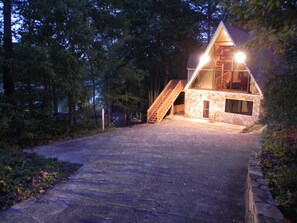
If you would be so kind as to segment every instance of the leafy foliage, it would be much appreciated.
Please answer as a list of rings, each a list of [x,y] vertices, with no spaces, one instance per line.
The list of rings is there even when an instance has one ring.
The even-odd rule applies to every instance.
[[[275,198],[276,202],[287,218],[293,222],[297,221],[297,149],[297,128],[295,127],[289,128],[291,129],[284,128],[278,125],[269,125],[262,138],[261,164],[265,175],[270,185],[271,191]]]
[[[57,182],[67,178],[71,174],[75,172],[80,166],[80,165],[59,162],[55,159],[44,159],[35,154],[29,154],[5,152],[6,153],[0,152],[0,210],[4,210],[16,202],[26,199],[30,196],[42,193],[48,188],[52,186]]]
[[[67,116],[63,115],[59,115],[51,117],[38,112],[21,111],[16,109],[15,106],[4,101],[0,102],[0,135],[1,139],[0,146],[0,151],[11,151],[15,150],[47,143],[53,140],[66,139],[91,134],[99,133],[101,130],[93,121],[92,112],[90,108],[89,108],[82,112],[77,112],[77,118],[78,124],[72,127],[68,126]]]
[[[296,147],[297,143],[296,129],[297,123],[297,105],[295,100],[297,93],[297,55],[296,40],[297,16],[296,12],[297,8],[297,4],[295,0],[289,1],[282,1],[276,0],[270,1],[260,0],[252,0],[248,1],[228,1],[230,5],[230,13],[233,18],[233,22],[251,31],[253,38],[249,45],[255,48],[271,52],[272,62],[263,67],[263,75],[265,76],[267,85],[264,93],[265,99],[265,119],[268,124],[267,130],[262,139],[262,164],[265,176],[271,186],[271,190],[276,199],[276,201],[286,217],[295,222],[297,221],[297,159],[296,161],[297,153]]]
[[[197,25],[201,18],[201,11],[195,11],[188,2],[179,0],[153,1],[148,0],[136,1],[121,1],[117,6],[119,9],[119,17],[123,23],[122,29],[123,35],[121,39],[121,56],[128,59],[128,61],[133,60],[138,69],[145,71],[148,75],[146,75],[144,88],[148,93],[148,106],[155,99],[164,85],[171,79],[185,79],[186,75],[186,64],[189,53],[195,49],[199,48],[202,44],[196,41],[197,37]]]
[[[5,6],[12,4],[5,12],[5,21],[0,21],[0,70],[1,74],[0,89],[0,181],[1,207],[4,208],[38,191],[42,191],[59,177],[54,170],[44,168],[41,163],[59,168],[54,161],[42,161],[32,156],[10,153],[20,148],[34,146],[51,141],[96,132],[99,124],[98,109],[108,107],[109,117],[113,109],[127,114],[135,112],[144,112],[165,84],[172,78],[186,79],[186,63],[189,53],[201,47],[204,39],[198,34],[203,33],[210,34],[218,21],[220,7],[217,1],[213,2],[202,0],[174,0],[156,1],[146,0],[136,1],[126,0],[122,1],[114,0],[62,0],[56,1],[18,0],[16,1],[4,1]],[[203,17],[209,11],[207,23],[203,23]],[[9,21],[13,16],[16,27]],[[9,27],[2,33],[4,27]]]
[[[3,180],[0,179],[3,207],[27,196],[33,190],[40,190],[39,186],[26,190],[28,184],[42,185],[47,183],[46,178],[56,179],[56,174],[48,175],[32,169],[35,175],[28,179],[21,177],[30,174],[31,168],[22,166],[32,159],[25,156],[12,154],[7,151],[48,142],[53,139],[72,137],[92,131],[98,127],[98,107],[108,107],[109,121],[112,109],[126,113],[144,111],[154,100],[169,79],[186,79],[186,63],[189,53],[200,49],[210,37],[221,18],[227,19],[237,25],[251,32],[254,38],[250,43],[250,47],[270,51],[273,58],[272,63],[267,63],[263,72],[268,86],[265,92],[265,119],[269,124],[267,132],[263,137],[262,164],[277,201],[287,215],[296,211],[296,138],[297,106],[296,102],[297,88],[297,51],[296,47],[297,5],[295,0],[284,1],[276,0],[223,1],[189,0],[166,0],[162,1],[142,0],[137,1],[129,0],[61,0],[57,1],[23,0],[21,1],[4,1],[12,4],[19,28],[13,32],[16,43],[11,45],[11,26],[8,18],[1,25],[10,28],[0,35],[3,46],[0,50],[0,66],[5,92],[0,92],[0,151],[8,163],[0,163]],[[12,17],[7,9],[6,18]],[[291,215],[294,220],[297,215]]]
[[[144,96],[144,92],[142,88],[144,79],[146,75],[145,71],[138,69],[135,64],[134,60],[127,61],[125,58],[120,56],[118,49],[119,47],[116,43],[113,47],[112,54],[109,55],[104,65],[103,77],[101,79],[101,93],[103,97],[107,104],[108,114],[108,118],[110,121],[110,114],[112,109],[123,112],[127,114],[134,111],[141,111],[145,108],[145,104],[141,100]]]
[[[185,66],[189,52],[195,48],[199,48],[202,44],[196,42],[198,31],[196,24],[201,20],[204,8],[193,8],[193,4],[201,4],[197,1],[191,2],[177,0],[164,2],[144,0],[140,2],[130,1],[64,0],[57,2],[45,2],[37,0],[29,1],[13,1],[13,12],[17,20],[18,27],[13,33],[17,43],[13,44],[13,55],[9,62],[13,75],[14,93],[5,98],[1,92],[0,118],[1,124],[0,136],[5,140],[1,141],[1,148],[32,146],[45,142],[57,137],[64,137],[83,128],[89,128],[98,126],[98,111],[99,107],[107,106],[109,114],[114,110],[120,111],[126,114],[133,112],[142,112],[146,110],[149,104],[148,97],[152,101],[170,78],[182,78],[186,71]],[[0,66],[2,72],[6,62],[1,47]]]
[[[209,4],[206,0],[192,1],[171,0],[161,1],[142,0],[137,2],[128,0],[123,1],[87,0],[64,0],[56,2],[45,2],[37,0],[28,1],[12,1],[14,13],[18,27],[14,32],[17,43],[13,45],[14,55],[10,62],[14,77],[15,91],[14,95],[10,95],[9,99],[15,98],[10,103],[16,106],[17,111],[25,110],[41,113],[46,116],[57,116],[61,109],[58,105],[64,100],[68,108],[63,110],[68,114],[68,127],[75,127],[78,123],[78,117],[83,111],[87,111],[92,97],[92,110],[95,124],[98,124],[97,110],[99,106],[107,105],[109,112],[112,107],[125,113],[145,111],[159,93],[163,86],[171,79],[178,78],[183,80],[186,76],[186,63],[189,53],[200,48],[203,44],[200,40],[199,33],[211,32],[212,26],[216,26],[220,16],[220,4]],[[209,11],[207,25],[203,23],[202,18]],[[203,24],[201,29],[197,24]],[[100,99],[97,94],[101,92]]]

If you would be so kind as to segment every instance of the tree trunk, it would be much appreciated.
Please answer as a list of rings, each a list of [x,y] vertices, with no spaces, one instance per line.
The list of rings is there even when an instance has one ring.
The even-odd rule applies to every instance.
[[[211,19],[212,13],[212,1],[208,0],[207,2],[208,6],[207,11],[207,42],[209,43],[211,39],[211,21],[212,17]]]
[[[13,50],[12,42],[11,21],[12,1],[10,0],[5,0],[3,1],[4,5],[3,9],[4,19],[4,46],[3,44],[4,50],[4,59],[5,61],[3,71],[3,82],[4,92],[6,96],[11,96],[14,91],[13,75],[12,71],[11,62]]]
[[[53,103],[54,115],[57,116],[58,112],[58,101],[56,89],[55,83],[53,81],[52,86],[52,97]]]
[[[71,93],[68,93],[68,111],[69,109],[68,114],[68,123],[69,127],[73,127],[76,123],[75,112],[75,108],[73,96]]]
[[[71,102],[72,98],[71,100],[70,96],[68,96],[68,126],[71,127],[72,125],[72,107]]]
[[[149,106],[152,105],[155,100],[158,96],[160,91],[160,79],[158,78],[154,78],[156,79],[152,79],[150,80],[149,97]]]
[[[41,109],[42,111],[46,111],[47,113],[50,112],[51,114],[49,103],[50,100],[49,99],[50,92],[49,81],[48,82],[44,76],[43,84],[44,82],[44,87],[42,101],[42,105]]]
[[[96,86],[95,79],[94,75],[93,68],[91,61],[90,62],[91,75],[92,81],[92,89],[93,105],[93,113],[95,121],[95,125],[98,126],[98,120],[96,112]]]
[[[111,104],[109,99],[108,98],[107,105],[107,125],[110,126],[111,126]]]

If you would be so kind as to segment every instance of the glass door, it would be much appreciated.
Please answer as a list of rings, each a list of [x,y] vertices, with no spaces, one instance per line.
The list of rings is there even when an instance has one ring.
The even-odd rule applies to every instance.
[[[210,102],[208,101],[203,101],[203,118],[209,118],[209,108]]]

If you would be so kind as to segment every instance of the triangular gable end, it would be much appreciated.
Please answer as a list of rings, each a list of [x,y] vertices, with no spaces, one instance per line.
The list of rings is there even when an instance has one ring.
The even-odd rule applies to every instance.
[[[208,55],[217,38],[221,31],[223,27],[223,23],[222,20],[217,28],[215,33],[212,39],[208,45],[203,55]],[[192,76],[185,87],[185,90],[187,90],[191,85],[201,69],[204,65],[201,61],[200,59],[199,62]],[[201,55],[200,55],[201,57],[203,56]]]
[[[249,35],[246,33],[233,27],[225,25],[222,20],[217,28],[215,33],[212,39],[208,45],[203,55],[209,55],[211,50],[218,39],[222,31],[224,30],[224,32],[232,44],[232,46],[236,47],[238,45],[235,43],[241,44],[247,42],[248,38]],[[192,76],[185,87],[185,90],[189,89],[199,74],[199,73],[203,67],[205,65],[203,61],[200,60]],[[251,72],[246,63],[244,63],[244,65],[250,76],[254,82],[257,89],[260,94],[262,94],[262,92],[254,77]]]

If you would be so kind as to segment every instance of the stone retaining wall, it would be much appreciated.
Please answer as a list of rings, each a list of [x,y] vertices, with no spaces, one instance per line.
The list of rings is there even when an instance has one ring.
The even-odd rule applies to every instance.
[[[246,223],[282,223],[284,218],[282,214],[276,206],[269,189],[266,181],[263,176],[262,171],[259,164],[259,159],[255,155],[250,158],[248,169],[246,190]]]

